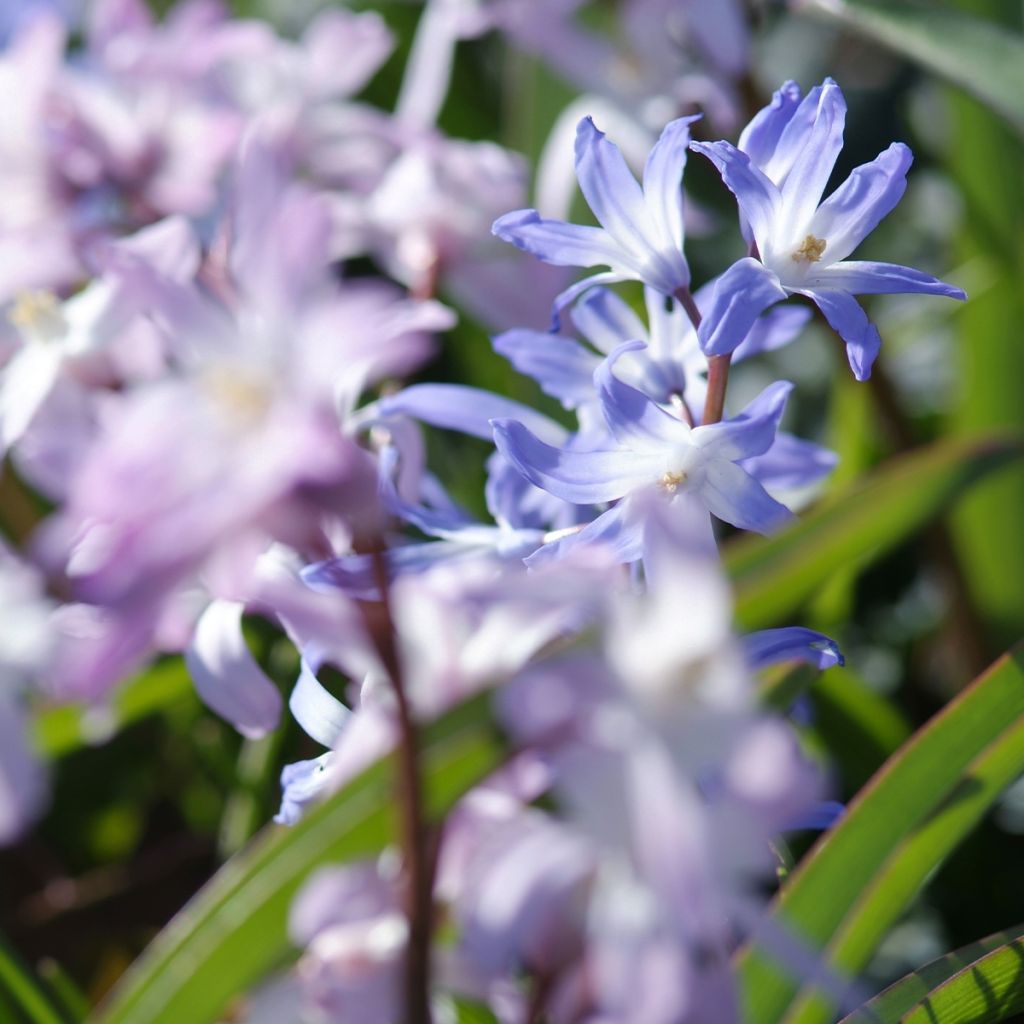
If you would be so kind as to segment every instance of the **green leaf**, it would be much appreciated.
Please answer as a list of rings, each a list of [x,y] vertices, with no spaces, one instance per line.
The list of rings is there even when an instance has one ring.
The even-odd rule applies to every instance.
[[[930,1024],[936,1020],[946,1024],[994,1024],[1024,1010],[1024,924],[1014,929],[1000,932],[941,957],[897,981],[843,1020],[840,1024]]]
[[[225,865],[161,933],[128,972],[96,1019],[103,1024],[153,1024],[178,1021],[199,1024],[216,1021],[229,1001],[294,954],[287,937],[287,918],[292,898],[311,872],[320,865],[364,859],[376,855],[394,838],[396,826],[394,760],[390,756],[373,765],[290,830],[272,827]],[[505,750],[491,716],[489,693],[473,697],[422,729],[422,774],[426,813],[435,822],[467,791],[500,765]]]
[[[902,2],[870,2],[866,0],[803,0],[802,9],[843,25],[938,74],[980,100],[1024,133],[1024,36],[1005,27],[930,3],[926,5]]]
[[[1024,771],[1024,646],[1007,653],[903,746],[852,802],[840,823],[824,836],[783,887],[773,912],[782,924],[823,952],[832,970],[853,975],[862,970],[880,941],[931,873],[976,824],[1006,786]],[[815,1024],[829,1019],[830,1006],[825,998],[781,973],[764,950],[747,948],[741,958],[741,977],[749,1024]]]
[[[746,535],[725,546],[725,564],[736,586],[736,616],[742,628],[753,629],[774,625],[789,616],[838,570],[866,563],[908,537],[978,479],[1024,455],[1024,442],[1014,437],[998,436],[941,442],[890,460],[872,475],[843,492],[831,496],[784,531],[767,538]]]
[[[101,709],[67,705],[42,711],[35,720],[35,739],[37,747],[44,756],[54,758],[65,756],[84,746],[101,742],[125,727],[146,716],[187,701],[197,702],[189,673],[182,658],[175,657],[162,660],[118,690],[110,702]]]
[[[22,1020],[37,1024],[66,1024],[66,1018],[58,1012],[37,980],[4,939],[0,938],[0,998],[4,1002],[0,1006],[15,1007],[19,1013],[15,1018],[13,1010],[8,1009],[7,1014],[13,1020]]]

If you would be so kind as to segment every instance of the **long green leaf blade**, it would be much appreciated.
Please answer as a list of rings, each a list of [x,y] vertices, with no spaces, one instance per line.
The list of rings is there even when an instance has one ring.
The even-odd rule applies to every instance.
[[[784,924],[818,948],[826,950],[826,961],[838,970],[854,973],[862,968],[878,942],[937,865],[974,826],[1005,786],[1024,770],[1024,648],[1017,648],[1002,658],[903,746],[883,767],[850,806],[842,821],[818,844],[785,885],[773,910]],[[806,1023],[825,1019],[829,1008],[821,996],[799,991],[799,983],[781,974],[764,951],[747,950],[741,960],[741,976],[750,1024],[773,1024],[785,1020]]]
[[[291,953],[286,927],[290,902],[302,883],[318,865],[369,858],[382,850],[396,834],[393,758],[377,762],[292,829],[271,830],[226,864],[156,939],[128,973],[96,1020],[105,1024],[154,1024],[173,1021],[205,1024],[216,1020],[230,999],[245,990]],[[503,760],[504,747],[491,715],[489,694],[482,694],[468,700],[422,730],[422,774],[427,815],[437,821],[460,796],[494,770]]]
[[[37,980],[10,947],[4,939],[0,939],[0,996],[5,997],[8,1004],[17,1008],[23,1019],[34,1024],[65,1024],[65,1019],[55,1008]]]
[[[861,483],[826,500],[785,531],[768,538],[745,536],[725,547],[725,563],[736,586],[736,614],[741,626],[752,629],[776,624],[796,610],[831,574],[884,553],[945,509],[952,500],[980,478],[1024,455],[1024,444],[1016,438],[992,437],[939,443],[892,460]]]
[[[1024,1010],[1024,925],[985,938],[941,957],[897,981],[843,1020],[840,1024],[926,1024],[938,1020],[946,1024],[994,1024]]]
[[[933,4],[923,5],[895,2],[882,3],[865,0],[804,0],[803,9],[840,23],[906,57],[962,88],[995,111],[1024,134],[1024,37],[999,25]]]

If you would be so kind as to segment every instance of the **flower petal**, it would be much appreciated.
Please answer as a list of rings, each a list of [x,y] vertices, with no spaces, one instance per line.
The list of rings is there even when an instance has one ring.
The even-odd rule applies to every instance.
[[[758,318],[745,338],[733,352],[732,361],[735,363],[761,353],[773,351],[786,345],[796,338],[812,317],[812,310],[804,305],[790,305],[773,309]]]
[[[755,166],[763,168],[768,164],[776,150],[782,133],[794,115],[801,101],[801,89],[797,83],[791,80],[783,84],[780,89],[774,92],[771,102],[759,111],[743,130],[738,141],[738,148],[749,156]]]
[[[493,424],[495,442],[499,451],[516,466],[525,477],[537,486],[569,502],[585,505],[614,500],[657,477],[664,457],[660,455],[640,455],[626,450],[577,452],[552,447],[539,440],[523,425],[513,420],[495,420]]]
[[[823,634],[803,627],[786,627],[759,631],[745,635],[742,639],[745,656],[752,669],[757,670],[783,661],[798,660],[822,670],[844,664],[844,659],[835,641]]]
[[[698,331],[698,341],[706,355],[723,355],[733,352],[747,337],[761,313],[771,305],[786,298],[787,294],[776,275],[759,261],[749,256],[736,262],[717,279],[710,302]]]
[[[627,252],[640,259],[651,249],[653,228],[645,203],[642,189],[630,170],[620,150],[594,124],[592,118],[584,117],[578,125],[575,146],[576,171],[581,190],[596,218],[609,235]]]
[[[821,205],[813,216],[808,231],[816,237],[828,240],[824,255],[830,264],[845,259],[896,205],[906,190],[906,175],[913,158],[910,149],[901,143],[895,143],[873,160],[854,169],[846,180]]]
[[[352,714],[351,710],[326,690],[317,678],[309,660],[304,657],[301,662],[300,673],[289,699],[288,704],[292,715],[307,734],[323,746],[333,748]]]
[[[625,353],[645,350],[644,342],[628,341],[618,346],[599,366],[594,375],[593,381],[597,388],[603,414],[609,429],[618,442],[634,451],[645,452],[664,452],[666,446],[689,444],[691,431],[686,423],[672,416],[640,391],[618,379],[612,371],[616,362]]]
[[[638,518],[629,514],[628,498],[607,510],[578,532],[562,537],[543,546],[525,559],[524,564],[529,568],[535,570],[564,556],[580,544],[596,544],[604,546],[618,562],[627,563],[635,561],[641,557],[643,536],[642,523]]]
[[[701,118],[697,115],[675,119],[665,127],[646,160],[643,173],[643,197],[653,223],[660,236],[664,253],[679,252],[681,273],[685,267],[686,278],[680,284],[689,283],[689,273],[683,253],[684,232],[682,177],[685,169],[690,136],[690,125]]]
[[[692,432],[692,441],[710,458],[732,462],[764,454],[775,443],[777,431],[789,396],[793,389],[793,384],[786,381],[777,381],[767,387],[736,416],[717,423],[695,428]]]
[[[846,104],[842,92],[834,81],[827,79],[823,85],[809,93],[782,134],[778,148],[783,151],[792,146],[794,159],[783,180],[772,178],[779,182],[782,199],[778,214],[784,230],[790,239],[778,239],[783,243],[803,236],[818,206],[843,144]],[[807,114],[813,118],[808,125]]]
[[[490,441],[493,435],[490,424],[491,419],[514,419],[527,424],[532,431],[552,444],[564,443],[569,434],[562,426],[526,405],[481,389],[456,384],[417,384],[406,388],[395,395],[382,398],[377,405],[382,416],[404,414],[438,428],[457,431]]]
[[[280,693],[256,662],[246,644],[241,627],[243,604],[216,599],[207,608],[198,621],[193,639],[185,654],[186,663],[200,698],[212,709],[248,738],[259,738],[275,728],[279,720],[282,702]]]
[[[626,302],[613,292],[604,288],[593,288],[580,298],[572,311],[571,317],[576,330],[601,353],[607,354],[624,341],[646,339],[647,331],[639,317]]]
[[[749,156],[724,140],[710,143],[693,142],[691,148],[707,156],[719,171],[725,184],[737,199],[742,217],[749,225],[754,238],[762,252],[766,251],[781,202],[781,196],[778,188],[759,168],[753,165]]]
[[[593,375],[600,362],[599,357],[573,340],[549,333],[520,329],[505,332],[492,340],[494,350],[505,357],[517,371],[535,380],[546,393],[556,398],[569,410],[594,397]]]
[[[603,229],[541,218],[536,210],[526,209],[508,213],[497,219],[492,226],[492,234],[549,263],[562,266],[615,266],[621,263],[624,254],[615,240]]]
[[[838,462],[838,455],[827,448],[785,432],[779,432],[773,445],[764,454],[740,461],[740,465],[759,480],[770,492],[792,490],[804,487],[816,482],[833,470]]]
[[[870,377],[871,369],[881,347],[881,337],[863,309],[851,295],[844,291],[817,288],[806,293],[820,309],[830,325],[840,336],[846,345],[849,362],[857,380],[865,380]]]
[[[930,275],[912,268],[887,263],[867,261],[843,261],[823,269],[816,277],[808,279],[808,289],[824,288],[841,290],[853,294],[889,294],[916,293],[940,295],[964,301],[967,295],[962,289],[948,284]]]
[[[763,533],[770,533],[793,518],[792,513],[784,506],[770,497],[761,484],[735,463],[723,461],[714,461],[707,466],[705,480],[698,492],[709,511],[718,518],[738,528]]]

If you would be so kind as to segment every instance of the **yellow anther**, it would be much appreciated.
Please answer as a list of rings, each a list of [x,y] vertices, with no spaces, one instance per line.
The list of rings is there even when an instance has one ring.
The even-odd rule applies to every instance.
[[[51,291],[26,291],[17,295],[7,315],[10,322],[23,333],[39,340],[47,340],[61,335],[66,329],[67,325],[62,313],[59,300]]]
[[[819,261],[826,247],[826,241],[808,233],[800,246],[792,255],[793,261],[809,263]]]
[[[272,394],[268,381],[255,374],[223,366],[215,366],[207,369],[202,375],[201,381],[204,389],[237,424],[249,426],[262,419],[271,405]]]
[[[658,482],[661,487],[670,493],[675,493],[679,487],[687,480],[687,474],[684,472],[679,472],[667,471],[659,478]]]

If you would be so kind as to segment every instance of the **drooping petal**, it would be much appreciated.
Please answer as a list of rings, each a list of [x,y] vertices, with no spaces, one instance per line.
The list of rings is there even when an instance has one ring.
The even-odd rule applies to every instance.
[[[786,298],[787,294],[776,275],[759,261],[747,256],[736,262],[717,279],[710,302],[698,331],[698,341],[706,355],[723,355],[732,352],[745,340],[761,313],[771,305]]]
[[[961,289],[915,269],[894,264],[868,261],[844,261],[825,268],[816,276],[808,279],[808,288],[838,289],[853,295],[862,294],[887,294],[918,293],[944,296],[962,301],[966,300],[966,293]]]
[[[738,528],[761,533],[770,533],[793,518],[789,509],[769,496],[760,483],[735,463],[723,461],[716,461],[707,465],[705,479],[698,491],[699,495],[714,516]]]
[[[309,736],[325,747],[333,748],[352,714],[351,710],[335,697],[321,684],[307,658],[301,660],[300,673],[288,701],[289,708],[294,718]]]
[[[788,398],[793,389],[792,383],[785,381],[777,381],[767,387],[736,416],[717,423],[695,428],[692,432],[693,443],[699,446],[706,455],[731,462],[763,454],[774,444],[779,424],[784,413]]]
[[[745,655],[750,666],[756,670],[784,661],[799,660],[821,670],[844,664],[844,659],[835,641],[823,634],[803,627],[786,627],[759,631],[745,635],[742,639]]]
[[[719,171],[725,184],[737,199],[742,217],[748,224],[760,249],[764,252],[771,237],[781,199],[779,189],[760,169],[752,164],[750,157],[724,140],[710,143],[694,142],[690,147],[709,158]]]
[[[296,762],[285,766],[281,774],[282,797],[279,812],[273,817],[274,823],[291,826],[297,824],[302,818],[308,806],[327,793],[333,780],[332,774],[329,769],[334,756],[330,751],[317,758]]]
[[[840,336],[846,345],[849,362],[857,380],[863,381],[870,377],[871,369],[881,347],[881,337],[863,309],[852,296],[844,291],[817,288],[806,293],[820,309],[830,325]]]
[[[512,420],[495,420],[493,424],[495,443],[499,451],[516,466],[525,477],[537,486],[569,502],[585,505],[618,499],[639,485],[657,478],[664,457],[660,455],[639,454],[625,450],[577,452],[556,448],[543,443],[522,424]]]
[[[616,266],[622,261],[623,251],[606,230],[594,227],[577,225],[543,218],[534,210],[526,209],[508,213],[497,219],[491,229],[494,235],[526,252],[554,265],[587,267],[596,266]]]
[[[875,159],[854,169],[846,180],[821,205],[813,216],[808,231],[816,237],[828,240],[823,256],[831,263],[845,259],[896,205],[906,190],[906,175],[913,158],[911,151],[903,143],[894,143]]]
[[[569,410],[594,397],[593,375],[600,362],[600,358],[573,340],[544,332],[516,329],[503,333],[492,340],[495,351],[507,358],[517,371],[535,380],[546,393],[556,398]]]
[[[515,419],[527,425],[533,432],[552,444],[564,443],[568,434],[565,428],[530,407],[487,391],[467,386],[450,384],[417,384],[406,388],[395,395],[382,398],[378,404],[379,413],[384,416],[404,414],[436,427],[458,431],[489,441],[492,436],[490,421],[494,419]]]
[[[248,738],[259,738],[275,728],[279,720],[282,702],[280,693],[260,668],[246,645],[241,626],[243,604],[216,599],[208,607],[198,621],[193,639],[185,654],[186,662],[199,696],[212,709]]]

